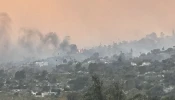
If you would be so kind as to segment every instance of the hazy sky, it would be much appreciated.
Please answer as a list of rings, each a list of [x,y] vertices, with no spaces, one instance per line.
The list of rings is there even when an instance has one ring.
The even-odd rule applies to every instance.
[[[146,34],[153,32],[153,31],[159,33],[162,31],[168,34],[171,34],[172,29],[175,28],[175,0],[0,0],[0,12],[7,12],[12,20],[13,33],[13,37],[17,37],[18,32],[17,30],[21,27],[37,28],[38,29],[45,33],[51,31],[56,31],[61,38],[67,35],[71,36],[71,41],[78,44],[79,46],[84,47],[95,45],[99,45],[101,41],[101,43],[111,43],[118,40],[118,39],[123,40],[130,40],[137,39],[144,36]]]

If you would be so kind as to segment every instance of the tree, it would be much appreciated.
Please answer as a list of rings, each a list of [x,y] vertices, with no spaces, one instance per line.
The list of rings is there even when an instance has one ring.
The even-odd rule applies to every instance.
[[[0,77],[6,76],[5,75],[5,71],[1,69],[0,72]]]
[[[78,93],[72,92],[74,93],[69,93],[67,96],[67,100],[79,100],[79,98]]]
[[[136,94],[134,97],[129,99],[130,100],[148,100],[146,95],[144,95],[139,93],[140,94]],[[150,98],[150,100],[151,100],[151,99]]]
[[[82,89],[87,85],[88,81],[88,77],[84,76],[85,77],[79,77],[74,80],[69,81],[68,84],[70,84],[72,89],[78,91],[76,90],[81,90]]]
[[[164,51],[170,54],[173,50],[173,48],[167,48],[169,49],[166,50]]]
[[[106,100],[126,100],[126,97],[123,91],[123,90],[122,86],[118,83],[114,82],[114,83],[110,85],[105,94],[106,98]]]
[[[98,59],[99,58],[99,54],[100,53],[96,52],[90,57],[93,59]]]
[[[102,93],[103,91],[102,92],[103,83],[99,78],[97,75],[93,75],[92,78],[93,84],[92,85],[85,94],[84,96],[84,100],[104,100],[104,97]]]
[[[77,53],[78,52],[77,45],[76,44],[72,44],[70,45],[71,53]]]
[[[22,71],[17,71],[15,74],[15,79],[19,80],[22,79],[26,78],[26,74],[24,70],[20,70]]]
[[[163,87],[161,85],[157,85],[153,87],[148,90],[147,93],[148,96],[159,96],[164,95]]]
[[[173,96],[164,96],[160,99],[163,100],[175,100],[175,97]]]
[[[82,63],[81,65],[81,63],[77,63],[75,67],[75,71],[79,71],[81,68]]]
[[[119,62],[123,62],[125,59],[125,54],[121,52],[118,59]]]
[[[98,65],[95,63],[90,63],[88,69],[90,74],[93,74],[95,70],[96,71],[98,69]]]
[[[64,58],[63,63],[67,63],[67,60],[65,59]]]
[[[61,92],[61,90],[57,88],[53,88],[52,90],[51,88],[51,92],[55,92],[57,97],[58,96],[59,96]]]
[[[48,74],[47,70],[43,70],[41,76],[42,79],[46,79],[46,78]]]
[[[160,49],[154,49],[150,51],[152,52],[150,53],[155,54],[159,54],[161,52]]]
[[[154,97],[149,97],[148,100],[160,100],[161,98],[157,96],[152,96]]]

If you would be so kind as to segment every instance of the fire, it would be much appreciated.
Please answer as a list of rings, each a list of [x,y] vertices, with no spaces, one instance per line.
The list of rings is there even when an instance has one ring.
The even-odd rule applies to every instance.
[[[80,49],[79,48],[78,53],[83,53],[84,51],[83,47],[82,49]]]

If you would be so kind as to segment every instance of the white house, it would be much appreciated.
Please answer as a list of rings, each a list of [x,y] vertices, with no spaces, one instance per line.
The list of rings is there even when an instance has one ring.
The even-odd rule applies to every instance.
[[[48,66],[48,62],[35,62],[35,64],[41,67],[44,66]]]

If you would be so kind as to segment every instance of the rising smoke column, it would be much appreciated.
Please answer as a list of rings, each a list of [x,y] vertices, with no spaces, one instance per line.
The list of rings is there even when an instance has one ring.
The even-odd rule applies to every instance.
[[[45,35],[44,39],[42,40],[44,45],[48,45],[51,44],[54,48],[58,48],[59,44],[59,39],[56,33],[52,32],[49,32],[49,33]]]
[[[40,30],[34,29],[22,28],[20,31],[20,35],[18,41],[19,47],[21,47],[26,54],[30,54],[30,58],[31,56],[34,57],[40,57],[40,58],[44,56],[46,57],[47,56],[52,56],[52,54],[56,52],[58,50],[59,44],[59,39],[56,33],[52,32],[50,32],[45,35],[39,31]],[[25,53],[24,56],[26,56]]]
[[[32,29],[22,28],[20,30],[20,35],[18,41],[19,46],[23,48],[23,49],[29,53],[34,54],[39,53],[42,47],[41,46],[43,38],[43,36],[41,32],[36,29]]]
[[[60,50],[65,51],[69,51],[70,39],[69,35],[68,37],[67,35],[60,44],[59,46]]]
[[[71,53],[77,53],[78,51],[77,45],[75,44],[70,44],[70,36],[66,36],[60,44],[59,47],[60,50],[64,52]]]
[[[21,60],[24,58],[29,58],[33,57],[42,58],[44,55],[44,57],[53,56],[54,53],[59,51],[60,50],[64,51],[65,52],[76,51],[77,48],[76,45],[70,44],[70,38],[69,36],[65,37],[61,43],[60,43],[58,35],[54,32],[50,32],[44,35],[43,33],[36,29],[26,28],[21,28],[19,31],[19,35],[18,39],[17,44],[11,45],[10,43],[11,41],[10,36],[13,36],[13,34],[11,34],[11,19],[8,15],[7,13],[0,13],[0,62],[8,61],[12,61],[14,60],[16,61]]]
[[[7,13],[0,13],[0,60],[2,61],[3,60],[7,60],[9,55],[10,45],[10,37],[11,23],[11,19]]]

